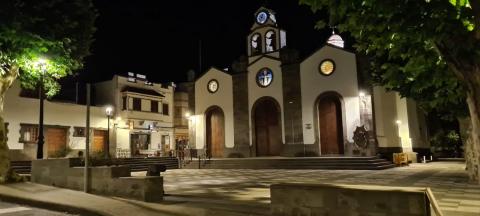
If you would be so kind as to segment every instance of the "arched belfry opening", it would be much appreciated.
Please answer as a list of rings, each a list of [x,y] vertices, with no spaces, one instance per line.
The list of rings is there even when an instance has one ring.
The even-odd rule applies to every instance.
[[[205,114],[206,118],[206,152],[208,157],[219,158],[224,157],[223,152],[224,154],[225,140],[225,119],[223,110],[219,106],[215,106],[208,109]]]
[[[316,103],[316,109],[318,120],[317,124],[318,126],[319,142],[321,155],[335,155],[344,154],[343,128],[342,113],[342,109],[341,96],[336,93],[331,92],[320,95]]]
[[[276,45],[277,47],[276,34],[274,30],[270,30],[266,32],[265,37],[265,46],[266,52],[272,52],[277,50]]]
[[[278,103],[275,99],[268,97],[258,99],[252,108],[252,120],[254,131],[254,144],[256,151],[256,156],[277,156],[281,154],[282,148],[282,136],[280,111],[280,107]]]
[[[258,33],[252,34],[250,43],[251,53],[253,55],[257,55],[262,53],[262,38],[260,34]]]
[[[253,61],[258,56],[267,54],[268,56],[279,58],[279,54],[277,51],[286,46],[286,31],[280,28],[277,23],[276,14],[273,10],[264,7],[260,7],[254,14],[254,22],[251,28],[251,32],[247,38],[248,46],[248,56],[255,58],[249,59]]]

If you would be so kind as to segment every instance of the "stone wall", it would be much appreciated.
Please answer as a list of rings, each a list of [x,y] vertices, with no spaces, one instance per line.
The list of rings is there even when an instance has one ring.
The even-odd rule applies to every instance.
[[[89,191],[96,194],[116,196],[130,198],[150,202],[163,200],[163,177],[159,176],[135,177],[130,177],[130,168],[127,166],[104,166],[100,167],[90,167]],[[32,161],[32,172],[31,181],[37,183],[76,190],[83,190],[84,184],[84,167],[81,167],[79,158],[70,158],[68,159],[58,159],[36,160]]]
[[[250,132],[249,124],[248,95],[247,72],[232,75],[233,83],[233,93],[234,101],[233,99],[234,117],[234,148],[232,152],[225,154],[226,156],[231,157],[251,157],[249,136]]]
[[[271,186],[271,207],[272,215],[280,216],[307,215],[392,215],[412,216],[430,215],[430,203],[427,197],[425,188],[415,188],[372,186],[346,185],[320,184],[275,184]]]
[[[284,109],[285,141],[284,151],[283,151],[282,155],[287,156],[303,156],[303,132],[302,113],[301,94],[300,73],[299,64],[290,64],[286,65],[282,65],[283,87],[283,99],[284,97],[283,105]]]

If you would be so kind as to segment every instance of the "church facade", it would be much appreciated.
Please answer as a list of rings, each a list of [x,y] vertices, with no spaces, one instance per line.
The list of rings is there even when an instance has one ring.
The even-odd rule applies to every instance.
[[[333,34],[325,45],[304,59],[299,60],[297,54],[286,48],[286,31],[278,27],[274,11],[262,7],[255,14],[255,21],[247,38],[247,47],[248,58],[233,64],[232,69],[228,71],[212,67],[194,81],[194,87],[191,94],[194,98],[191,108],[192,115],[189,117],[190,147],[203,150],[207,156],[220,158],[225,157],[299,156],[322,156],[326,155],[371,156],[379,153],[428,151],[426,127],[423,115],[416,105],[414,101],[399,97],[397,93],[386,92],[382,87],[366,86],[360,78],[356,54],[343,49],[343,40],[339,35]],[[370,141],[362,144],[354,141],[354,133],[359,128],[365,129],[363,135]]]

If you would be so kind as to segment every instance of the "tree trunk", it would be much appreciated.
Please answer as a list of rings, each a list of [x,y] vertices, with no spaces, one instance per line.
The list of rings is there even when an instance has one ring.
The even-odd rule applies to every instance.
[[[464,149],[464,156],[466,164],[466,169],[468,172],[469,178],[473,183],[477,177],[476,172],[473,170],[476,170],[478,166],[475,165],[478,164],[477,157],[477,153],[474,149],[474,147],[472,138],[472,121],[470,117],[466,117],[468,118],[459,118],[458,120],[460,128],[461,138],[463,143]]]
[[[466,80],[468,89],[467,98],[467,102],[469,110],[471,123],[471,128],[470,137],[467,141],[466,146],[466,153],[467,169],[469,176],[471,182],[478,184],[480,184],[480,67],[476,66],[474,71],[471,71],[468,75]]]
[[[450,51],[449,46],[439,42],[436,45],[439,54],[445,58],[448,66],[453,72],[459,80],[463,82],[466,86],[467,96],[466,100],[468,107],[470,118],[470,124],[471,128],[468,139],[466,140],[465,147],[465,157],[469,178],[472,183],[480,184],[480,109],[480,64],[474,59],[471,61],[464,60],[461,58],[456,58]],[[480,27],[477,27],[476,31],[480,32]],[[476,6],[480,6],[480,4]],[[480,38],[476,39],[480,40]]]
[[[9,151],[7,141],[7,133],[3,117],[3,106],[5,95],[7,91],[18,76],[19,68],[15,66],[11,66],[8,70],[8,72],[1,76],[0,81],[0,183],[15,182],[19,181],[23,179],[10,169]]]

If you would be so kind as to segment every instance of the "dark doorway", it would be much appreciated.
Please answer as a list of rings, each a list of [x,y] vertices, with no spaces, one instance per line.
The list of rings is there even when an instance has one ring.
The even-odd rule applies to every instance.
[[[342,114],[341,103],[338,96],[334,95],[328,95],[321,98],[318,103],[319,133],[320,131],[320,147],[322,155],[335,154],[344,154],[343,141]]]
[[[150,141],[150,134],[144,133],[136,133],[130,135],[131,153],[133,157],[137,157],[142,156],[142,151],[147,150],[149,149]]]
[[[207,156],[210,157],[223,157],[223,154],[225,143],[224,115],[222,110],[217,107],[209,109],[206,113],[206,144],[207,144],[206,148]]]
[[[280,120],[279,110],[277,105],[273,99],[262,99],[262,100],[257,102],[257,103],[254,107],[254,111],[253,116],[254,120],[256,153],[257,156],[279,156],[282,148],[282,134]]]

